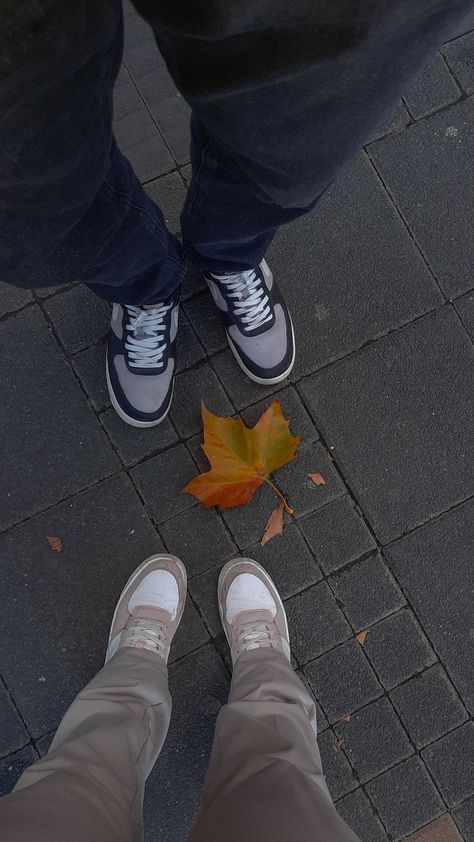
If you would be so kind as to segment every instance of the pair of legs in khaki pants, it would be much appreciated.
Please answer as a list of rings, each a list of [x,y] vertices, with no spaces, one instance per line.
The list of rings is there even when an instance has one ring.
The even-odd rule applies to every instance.
[[[145,782],[165,742],[171,713],[166,664],[173,635],[179,625],[186,597],[186,572],[180,560],[163,554],[146,560],[132,576],[122,593],[112,623],[105,666],[78,696],[66,714],[45,757],[23,773],[13,793],[0,801],[0,826],[3,837],[11,842],[138,842],[142,837],[142,805]],[[218,590],[219,608],[231,651],[234,668],[229,700],[219,713],[201,811],[191,835],[191,842],[357,842],[357,838],[337,814],[326,788],[316,738],[315,704],[289,664],[288,630],[283,606],[273,583],[263,569],[253,561],[239,559],[229,563],[221,573]]]

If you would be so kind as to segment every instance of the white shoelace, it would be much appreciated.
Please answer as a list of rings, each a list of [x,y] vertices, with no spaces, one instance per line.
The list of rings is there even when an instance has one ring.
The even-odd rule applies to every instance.
[[[130,367],[151,368],[160,368],[164,366],[163,355],[167,346],[163,339],[166,332],[165,317],[173,305],[169,304],[161,307],[149,306],[140,307],[131,305],[124,305],[130,320],[126,328],[132,335],[128,335],[125,345],[128,355]]]
[[[272,636],[267,623],[261,621],[259,622],[249,622],[244,624],[240,627],[237,639],[237,643],[239,648],[239,653],[259,648],[263,645],[266,647],[273,647]]]
[[[234,306],[234,314],[242,317],[245,331],[255,330],[272,319],[272,312],[269,303],[269,298],[265,291],[264,283],[254,270],[248,270],[241,273],[222,276],[214,276],[219,283],[227,287],[229,296],[237,300]]]
[[[156,621],[137,618],[132,618],[127,623],[120,646],[129,646],[139,649],[145,649],[156,652],[166,659],[166,636],[163,624]]]

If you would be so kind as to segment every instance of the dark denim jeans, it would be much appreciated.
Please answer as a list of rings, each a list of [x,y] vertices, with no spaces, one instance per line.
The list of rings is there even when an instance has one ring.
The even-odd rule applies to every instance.
[[[210,271],[237,271],[254,267],[262,258],[278,227],[311,209],[342,166],[376,128],[426,58],[446,38],[471,5],[469,0],[327,0],[311,5],[311,26],[325,28],[324,15],[334,16],[340,4],[339,25],[352,15],[357,22],[336,48],[306,57],[304,66],[274,63],[273,77],[209,89],[194,88],[186,80],[190,46],[183,32],[155,25],[156,40],[177,83],[193,110],[191,154],[193,177],[182,215],[183,246],[167,231],[161,211],[146,194],[111,136],[112,90],[122,54],[122,13],[120,0],[86,0],[64,5],[53,0],[51,18],[14,54],[0,80],[0,280],[20,286],[37,287],[82,280],[103,298],[124,303],[153,303],[166,297],[178,287],[187,261]],[[223,64],[227,56],[225,38],[221,50],[204,39],[196,50],[195,61]],[[306,1],[294,0],[294,26],[304,28]]]

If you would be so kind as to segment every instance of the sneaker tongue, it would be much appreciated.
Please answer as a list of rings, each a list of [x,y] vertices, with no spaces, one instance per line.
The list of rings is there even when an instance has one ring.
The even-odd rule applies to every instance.
[[[132,618],[152,620],[165,624],[172,622],[172,618],[169,612],[163,609],[151,607],[152,606],[136,606],[131,613]]]

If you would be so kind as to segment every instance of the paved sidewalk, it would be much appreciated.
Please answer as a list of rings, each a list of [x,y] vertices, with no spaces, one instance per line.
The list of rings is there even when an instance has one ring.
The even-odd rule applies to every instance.
[[[188,604],[170,670],[175,709],[169,739],[148,784],[146,802],[146,842],[184,842],[197,810],[216,716],[229,688],[228,658],[215,604],[215,584],[222,561],[241,551],[265,563],[286,600],[295,662],[319,703],[320,744],[329,787],[339,810],[364,842],[407,839],[419,842],[474,841],[474,660],[473,656],[474,388],[473,165],[474,153],[474,16],[432,60],[375,139],[354,159],[313,213],[281,231],[268,257],[292,308],[299,347],[295,373],[276,392],[295,432],[305,436],[297,460],[279,472],[278,481],[297,511],[283,534],[262,549],[259,542],[275,499],[266,487],[249,506],[217,513],[180,492],[202,465],[199,407],[202,396],[211,410],[255,421],[273,393],[247,381],[234,362],[210,300],[199,278],[187,279],[182,315],[176,395],[169,419],[153,431],[128,429],[111,410],[104,381],[104,344],[110,310],[83,286],[28,292],[0,287],[0,352],[2,467],[1,535],[0,784],[8,792],[23,768],[45,752],[66,706],[102,664],[110,618],[117,595],[131,570],[149,553],[165,547],[183,557],[190,575]],[[117,139],[175,231],[189,176],[187,107],[170,82],[146,24],[128,10],[125,59],[115,94]],[[317,488],[306,479],[307,471],[321,471],[327,484]],[[61,554],[51,551],[46,536],[59,536],[65,544]],[[355,636],[368,629],[363,645]]]

